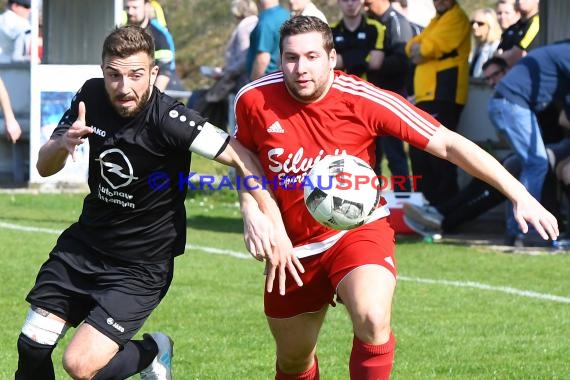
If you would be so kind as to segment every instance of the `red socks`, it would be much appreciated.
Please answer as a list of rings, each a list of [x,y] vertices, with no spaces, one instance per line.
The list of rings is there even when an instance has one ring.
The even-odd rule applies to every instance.
[[[276,364],[276,373],[275,380],[318,380],[320,379],[319,375],[318,362],[316,355],[313,366],[307,370],[301,373],[297,374],[286,374],[281,371]]]
[[[380,345],[365,344],[355,336],[353,340],[353,346],[351,354],[349,367],[350,371],[350,378],[356,380],[389,380],[394,359],[395,341],[394,335],[390,332],[390,337],[387,343]]]
[[[367,344],[361,341],[355,336],[353,340],[353,346],[349,364],[350,374],[350,378],[354,380],[389,380],[394,359],[395,341],[394,335],[391,332],[389,341],[381,345],[377,345]],[[315,361],[312,367],[300,374],[285,374],[276,365],[276,373],[275,380],[319,380],[319,373],[317,357],[315,355]]]

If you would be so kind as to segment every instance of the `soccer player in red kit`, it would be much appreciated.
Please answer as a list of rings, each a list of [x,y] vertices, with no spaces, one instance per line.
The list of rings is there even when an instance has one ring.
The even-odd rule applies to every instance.
[[[317,337],[328,307],[336,294],[345,306],[352,320],[354,336],[349,366],[351,379],[388,379],[392,368],[395,340],[390,327],[391,304],[396,281],[396,265],[394,255],[394,233],[386,217],[390,213],[382,204],[366,224],[349,231],[336,231],[320,225],[310,215],[304,205],[302,183],[303,177],[320,158],[330,154],[351,154],[373,164],[375,137],[383,135],[392,135],[428,152],[448,160],[499,189],[513,202],[517,219],[525,232],[530,221],[545,239],[558,237],[558,229],[555,218],[547,211],[493,158],[468,140],[442,126],[433,118],[394,93],[380,89],[356,77],[334,70],[336,59],[331,32],[327,24],[314,17],[296,16],[282,25],[280,41],[282,70],[265,76],[245,86],[237,95],[235,110],[237,119],[236,139],[259,156],[269,185],[281,183],[274,191],[294,253],[303,265],[302,287],[288,277],[283,294],[271,291],[273,285],[266,282],[265,311],[270,329],[275,339],[277,355],[276,379],[319,379],[316,352]],[[240,194],[245,219],[256,212],[254,203],[247,194]],[[256,223],[245,221],[251,227]]]

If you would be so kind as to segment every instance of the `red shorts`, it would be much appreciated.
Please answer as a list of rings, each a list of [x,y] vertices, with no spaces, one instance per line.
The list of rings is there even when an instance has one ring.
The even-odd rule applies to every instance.
[[[276,285],[272,293],[265,292],[264,297],[265,313],[268,317],[277,318],[288,318],[299,314],[321,310],[327,304],[334,304],[334,294],[339,283],[347,274],[357,267],[369,264],[376,264],[386,268],[396,277],[395,256],[394,258],[395,244],[394,232],[386,217],[377,221],[367,224],[347,233],[329,249],[320,254],[300,259],[306,272],[300,275],[304,285],[300,288],[288,275],[286,285],[286,295],[280,295]]]

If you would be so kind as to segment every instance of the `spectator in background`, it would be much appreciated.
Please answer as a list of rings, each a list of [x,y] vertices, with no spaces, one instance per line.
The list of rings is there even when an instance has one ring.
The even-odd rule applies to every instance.
[[[246,71],[246,59],[250,43],[250,36],[258,21],[258,10],[257,6],[253,0],[232,0],[231,8],[231,12],[237,22],[237,25],[231,35],[224,54],[225,60],[225,65],[221,72],[221,77],[226,76],[234,79],[236,83],[232,91],[235,93],[244,85],[250,81]]]
[[[279,0],[258,0],[260,12],[257,24],[250,36],[250,45],[246,59],[246,71],[250,80],[255,80],[268,73],[275,71],[280,67],[279,48],[279,31],[282,24],[290,17],[290,13],[284,8],[279,5]]]
[[[495,9],[497,17],[497,20],[503,32],[518,21],[520,18],[520,13],[515,4],[515,0],[498,0]]]
[[[167,23],[164,11],[160,3],[156,0],[151,0],[150,2],[150,6],[148,9],[149,14],[149,18],[154,19],[156,19],[159,24],[165,27],[167,27]]]
[[[478,78],[483,76],[482,66],[486,61],[493,56],[499,44],[501,36],[501,29],[498,23],[495,11],[490,8],[482,8],[474,11],[471,18],[472,33],[474,44],[471,51],[469,59],[470,65],[469,73],[471,77]]]
[[[494,207],[499,205],[507,199],[504,195],[491,186],[474,177],[467,185],[460,190],[456,196],[436,206],[426,205],[419,205],[412,203],[404,203],[403,207],[405,223],[414,231],[421,235],[449,234],[457,231],[462,225],[479,217]],[[546,145],[547,152],[549,152],[549,163],[552,168],[556,167],[556,178],[553,174],[549,175],[549,184],[543,187],[543,193],[548,186],[556,186],[556,179],[561,181],[566,194],[570,194],[570,138],[565,138],[558,142]],[[537,236],[530,235],[519,236],[515,239],[505,238],[505,245],[524,246],[550,246],[552,242],[545,241]],[[519,176],[522,169],[521,161],[517,155],[513,153],[502,159],[501,163],[509,173],[515,177]],[[560,212],[559,207],[561,203],[557,203],[557,209],[552,211],[559,216]],[[506,208],[512,208],[508,203]]]
[[[149,19],[155,19],[162,26],[167,27],[167,23],[164,11],[160,3],[156,0],[149,0],[149,7],[147,7],[147,15]],[[124,25],[128,23],[128,16],[126,11],[123,11],[121,25]]]
[[[384,59],[383,45],[385,37],[385,26],[373,19],[368,18],[363,12],[363,8],[364,0],[338,0],[338,6],[343,17],[331,28],[334,42],[334,46],[337,53],[337,62],[335,68],[342,69],[346,72],[367,79],[368,73],[372,70],[378,70],[381,66]]]
[[[224,54],[224,67],[214,67],[210,76],[215,79],[224,81],[227,83],[233,82],[233,86],[222,86],[230,88],[228,92],[236,93],[241,87],[249,82],[249,79],[246,70],[246,59],[250,43],[250,36],[258,21],[258,9],[254,0],[232,0],[230,10],[238,25],[233,30],[226,46]],[[221,97],[218,93],[215,97]]]
[[[536,48],[539,44],[537,37],[539,30],[539,0],[516,0],[516,6],[520,13],[520,19],[514,24],[509,27],[503,32],[500,43],[497,50],[497,55],[505,59],[510,66],[514,65],[519,60],[527,54],[531,49]]]
[[[6,136],[10,142],[15,143],[21,136],[21,129],[19,124],[14,115],[11,105],[9,94],[6,88],[2,79],[0,77],[0,105],[3,114],[5,126],[5,132]]]
[[[423,26],[411,21],[408,16],[409,9],[408,8],[408,1],[406,0],[390,0],[391,6],[398,12],[405,16],[409,23],[412,28],[414,36],[418,34],[422,31],[424,27]]]
[[[522,162],[522,169],[519,180],[536,199],[541,199],[541,192],[548,167],[548,160],[544,142],[537,117],[537,113],[552,103],[558,101],[562,103],[567,116],[570,110],[570,39],[559,43],[536,48],[514,66],[510,70],[497,84],[494,94],[489,102],[489,118],[499,133],[505,137]],[[521,234],[511,211],[507,217],[507,238],[513,241]]]
[[[289,4],[291,12],[292,17],[301,15],[306,16],[312,16],[316,17],[320,19],[326,23],[328,22],[325,15],[317,7],[311,0],[289,0]]]
[[[412,203],[404,203],[403,207],[405,223],[413,230],[421,235],[433,235],[439,233],[451,233],[455,231],[467,222],[473,220],[506,200],[503,194],[491,186],[474,177],[467,185],[460,190],[456,196],[436,205],[419,205]],[[505,60],[499,57],[492,57],[483,64],[483,76],[490,87],[494,88],[507,72],[509,68]],[[570,156],[570,138],[564,138],[546,145],[550,167],[554,169],[558,162],[563,163]],[[512,153],[500,161],[509,173],[518,178],[523,168],[518,154]],[[525,239],[520,237],[517,241],[508,238],[504,241],[510,245],[522,246],[529,245],[538,245],[542,246],[551,244],[540,239],[535,239],[531,242],[525,235]],[[542,197],[548,197],[551,188],[556,186],[554,174],[550,174],[548,183],[542,189]],[[556,215],[560,214],[558,201],[555,194],[547,203],[553,206],[549,211]],[[558,178],[564,182],[564,177],[561,173]],[[564,126],[563,122],[559,121],[560,126]],[[548,128],[552,125],[544,125]]]
[[[414,89],[416,104],[419,108],[429,113],[444,125],[453,131],[457,129],[461,112],[467,100],[469,80],[469,71],[468,58],[470,50],[470,24],[467,16],[456,0],[435,0],[434,4],[437,14],[423,31],[409,41],[406,46],[406,53],[416,65],[414,76]],[[422,176],[417,186],[431,204],[436,204],[454,196],[458,190],[456,166],[449,162],[430,155],[413,147],[409,149],[413,174]]]
[[[438,204],[417,205],[411,202],[405,202],[403,206],[405,224],[420,235],[433,235],[437,233],[451,233],[464,223],[474,219],[505,200],[504,195],[496,189],[477,178],[474,178],[454,196]],[[506,61],[498,57],[493,57],[483,64],[483,75],[489,87],[494,88],[498,81],[504,76],[508,69]],[[515,178],[520,172],[520,162],[515,155],[508,155],[501,163]]]
[[[499,81],[500,81],[509,69],[507,62],[503,59],[499,57],[491,57],[482,65],[483,77],[486,82],[488,86],[494,89]]]
[[[567,199],[570,199],[570,157],[567,157],[561,160],[556,160],[555,165],[555,170],[557,178],[563,183]],[[565,128],[570,130],[570,121],[565,111],[563,109],[560,115],[559,120],[559,124]]]
[[[409,23],[412,29],[413,36],[419,35],[424,28],[424,26],[412,21],[409,16],[411,12],[410,11],[407,0],[390,0],[392,7],[399,12],[405,16]],[[414,102],[413,78],[415,70],[415,65],[410,60],[410,64],[408,77],[406,80],[407,83],[406,90],[408,98],[410,101]]]
[[[31,51],[30,47],[31,33],[30,14],[31,0],[9,0],[5,11],[0,16],[0,63],[29,61]]]
[[[411,63],[405,52],[405,45],[414,35],[412,26],[404,15],[395,10],[389,0],[364,0],[368,10],[368,15],[386,26],[384,45],[385,58],[379,70],[370,72],[369,81],[378,87],[395,92],[404,97],[408,96],[407,90],[411,69]],[[409,179],[408,157],[404,149],[404,144],[402,140],[391,136],[382,136],[377,138],[376,145],[376,161],[375,170],[377,174],[381,174],[381,161],[385,153],[391,174],[407,180],[395,191],[412,191]]]
[[[539,11],[539,0],[515,0],[515,8],[520,12],[520,19],[504,31],[497,52],[497,56],[504,58],[511,67],[515,64],[531,50],[541,45],[538,36],[540,26]],[[557,125],[560,110],[557,105],[552,104],[547,107],[538,111],[536,114],[539,125]],[[558,128],[542,128],[542,138],[546,143],[557,141],[565,133]],[[540,201],[545,205],[545,198]]]
[[[194,109],[209,118],[210,122],[221,127],[228,126],[227,130],[232,131],[234,126],[233,117],[233,99],[238,90],[250,81],[246,72],[246,58],[250,44],[250,34],[257,24],[258,20],[258,9],[254,0],[232,0],[230,10],[238,24],[232,32],[224,53],[224,67],[200,67],[204,75],[216,79],[215,84],[208,89],[199,89],[193,91],[187,103],[188,107]]]
[[[170,32],[155,19],[150,19],[149,14],[150,4],[149,0],[125,0],[124,4],[127,17],[127,24],[140,26],[152,35],[155,43],[155,59],[156,63],[159,67],[159,74],[156,80],[155,85],[158,89],[164,92],[170,84],[172,78],[175,78],[175,52],[174,41]]]

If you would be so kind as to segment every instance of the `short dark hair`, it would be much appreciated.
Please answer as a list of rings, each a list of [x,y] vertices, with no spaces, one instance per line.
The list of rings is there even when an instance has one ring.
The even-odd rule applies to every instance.
[[[323,40],[323,47],[328,54],[334,47],[334,44],[332,32],[328,24],[327,24],[317,17],[311,16],[295,16],[286,21],[281,27],[280,32],[280,53],[283,53],[283,42],[286,37],[313,32],[317,32],[321,33]]]
[[[13,4],[19,5],[27,9],[30,9],[31,7],[31,0],[9,0],[8,3],[9,6]]]
[[[508,69],[508,65],[507,61],[503,58],[494,56],[487,60],[482,66],[482,70],[486,70],[489,66],[494,65],[492,64],[499,66],[502,70],[506,71]]]
[[[106,38],[103,44],[102,55],[102,62],[107,57],[114,56],[112,57],[126,58],[140,52],[146,53],[151,59],[151,64],[154,64],[154,57],[155,47],[153,37],[142,28],[135,25],[126,25],[124,26],[116,27]]]

